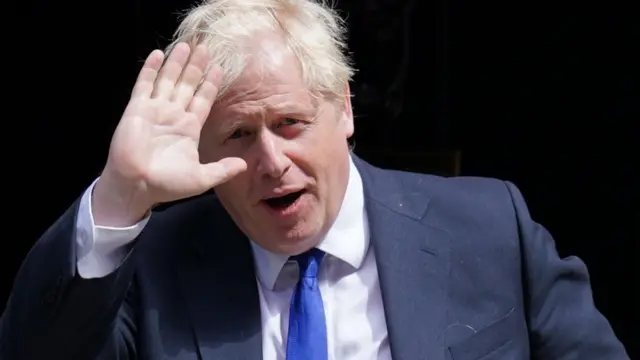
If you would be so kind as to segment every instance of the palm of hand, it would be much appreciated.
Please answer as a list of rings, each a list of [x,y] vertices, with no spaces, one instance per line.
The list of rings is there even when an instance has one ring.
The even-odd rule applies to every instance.
[[[118,177],[127,179],[156,203],[175,200],[199,194],[224,181],[243,170],[246,165],[241,159],[224,159],[218,163],[200,164],[198,149],[200,132],[215,98],[217,90],[217,74],[205,73],[208,58],[204,49],[198,47],[189,59],[189,47],[177,46],[161,70],[162,56],[157,53],[152,53],[145,63],[133,92],[131,100],[126,109],[113,137],[109,155],[108,166],[118,173]]]

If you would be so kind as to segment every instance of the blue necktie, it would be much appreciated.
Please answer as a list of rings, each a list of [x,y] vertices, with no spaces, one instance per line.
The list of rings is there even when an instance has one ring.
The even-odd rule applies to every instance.
[[[327,339],[324,309],[317,279],[318,269],[325,253],[315,248],[292,258],[298,262],[300,271],[300,279],[295,289],[291,300],[287,346],[287,360],[328,360]]]

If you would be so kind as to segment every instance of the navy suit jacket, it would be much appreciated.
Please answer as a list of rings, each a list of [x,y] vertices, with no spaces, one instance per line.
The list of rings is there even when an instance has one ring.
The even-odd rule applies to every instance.
[[[551,234],[531,219],[520,192],[511,183],[481,178],[447,178],[378,169],[356,158],[355,162],[363,180],[372,245],[377,261],[391,350],[394,360],[491,360],[495,359],[620,360],[629,358],[606,320],[594,306],[586,267],[577,257],[559,259]],[[117,271],[105,278],[86,280],[76,275],[75,232],[77,202],[40,239],[25,260],[15,280],[13,291],[0,325],[0,356],[1,360],[142,359],[201,359],[258,360],[262,358],[260,309],[251,246],[212,193],[175,204],[155,214]]]

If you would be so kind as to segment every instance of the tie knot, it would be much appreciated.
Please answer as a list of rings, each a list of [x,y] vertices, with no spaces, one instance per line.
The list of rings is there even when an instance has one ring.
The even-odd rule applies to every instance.
[[[298,263],[300,271],[300,278],[315,278],[317,277],[320,264],[325,254],[324,252],[315,248],[313,248],[303,253],[292,257],[293,261],[294,260]]]

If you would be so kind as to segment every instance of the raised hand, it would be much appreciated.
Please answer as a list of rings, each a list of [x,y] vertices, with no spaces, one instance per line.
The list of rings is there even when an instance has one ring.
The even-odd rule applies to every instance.
[[[108,160],[102,175],[94,190],[93,205],[94,219],[106,226],[125,225],[137,220],[155,204],[176,200],[200,194],[228,180],[246,169],[246,163],[240,158],[226,158],[214,163],[201,164],[199,160],[198,147],[200,132],[216,97],[221,74],[217,66],[206,72],[210,58],[205,46],[198,46],[192,52],[188,45],[181,43],[175,47],[163,65],[164,55],[159,49],[151,53],[146,60],[134,87],[130,101],[115,132],[111,143]]]

